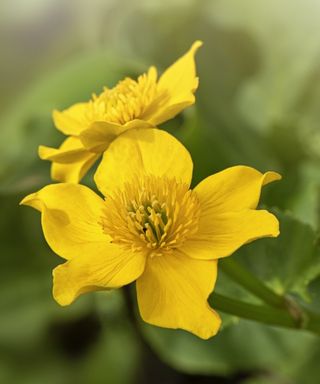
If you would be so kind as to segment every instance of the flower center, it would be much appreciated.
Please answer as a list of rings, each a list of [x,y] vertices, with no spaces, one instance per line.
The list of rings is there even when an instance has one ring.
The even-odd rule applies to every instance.
[[[136,81],[130,78],[126,78],[118,83],[113,89],[105,88],[103,92],[99,95],[93,95],[92,99],[89,103],[89,109],[86,118],[87,121],[107,121],[120,124],[124,124],[130,121],[138,118],[142,118],[147,109],[155,102],[160,102],[163,98],[163,92],[159,92],[157,85],[157,76],[155,68],[151,68],[148,73],[142,74]]]
[[[123,191],[115,194],[113,196],[106,199],[106,214],[102,221],[104,230],[107,234],[111,236],[114,242],[120,245],[127,246],[133,250],[140,250],[147,249],[152,256],[161,255],[181,246],[187,239],[197,231],[200,211],[200,206],[196,195],[193,191],[189,190],[187,184],[179,183],[173,179],[149,176],[140,181],[138,178],[136,182],[126,184]]]

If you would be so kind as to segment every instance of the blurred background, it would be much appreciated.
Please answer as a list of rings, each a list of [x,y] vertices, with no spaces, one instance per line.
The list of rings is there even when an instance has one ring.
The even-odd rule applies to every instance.
[[[163,126],[182,140],[192,154],[195,165],[194,182],[231,165],[246,164],[263,171],[273,169],[283,173],[284,180],[267,188],[261,201],[269,208],[275,209],[281,220],[282,237],[277,240],[269,240],[245,247],[234,256],[278,292],[290,294],[320,312],[320,267],[318,237],[320,210],[320,37],[320,0],[161,0],[2,0],[0,4],[0,39],[1,49],[0,72],[0,229],[0,383],[13,384],[126,384],[163,383],[318,384],[320,375],[320,339],[308,333],[270,327],[224,315],[224,326],[218,336],[205,342],[185,332],[165,330],[142,324],[128,295],[121,290],[87,295],[68,308],[60,308],[51,297],[51,269],[62,261],[44,243],[38,212],[25,207],[17,207],[21,198],[49,183],[49,163],[37,159],[38,144],[58,146],[63,138],[54,128],[51,118],[52,110],[66,107],[75,102],[86,100],[105,85],[112,86],[125,76],[136,76],[154,64],[162,71],[188,49],[194,40],[201,39],[204,43],[196,58],[200,82],[196,105]],[[252,298],[220,273],[216,291],[253,302]]]

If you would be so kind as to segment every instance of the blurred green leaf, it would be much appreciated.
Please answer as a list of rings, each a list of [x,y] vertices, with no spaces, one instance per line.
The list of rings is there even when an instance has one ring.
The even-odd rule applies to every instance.
[[[197,373],[217,375],[228,375],[241,372],[252,372],[267,371],[281,376],[294,378],[291,374],[294,367],[299,366],[304,362],[308,361],[314,347],[318,342],[318,338],[306,333],[268,327],[252,322],[242,320],[237,324],[223,329],[218,335],[207,341],[202,340],[186,332],[162,329],[142,324],[142,328],[145,336],[151,345],[163,360],[177,369],[189,373]],[[292,381],[296,384],[301,383]]]
[[[76,102],[84,101],[90,98],[93,92],[99,92],[105,85],[112,86],[125,75],[136,71],[139,66],[136,62],[127,62],[121,61],[108,51],[97,50],[76,57],[52,73],[48,74],[18,99],[1,119],[0,124],[2,128],[0,147],[0,175],[1,187],[0,191],[7,192],[20,191],[21,186],[25,188],[33,183],[37,185],[41,181],[49,181],[49,164],[42,166],[43,172],[39,173],[40,165],[33,166],[33,162],[41,163],[37,156],[38,145],[43,144],[51,146],[61,145],[63,136],[54,128],[51,117],[52,110],[65,108]]]
[[[124,319],[118,320],[114,322],[108,321],[105,322],[104,330],[98,344],[83,364],[81,368],[81,378],[79,382],[85,384],[95,383],[96,384],[104,384],[108,382],[118,384],[126,384],[135,382],[135,379],[140,361],[140,347],[130,326]]]
[[[308,290],[308,284],[320,275],[320,249],[317,235],[310,226],[301,222],[288,213],[285,214],[275,209],[274,213],[278,218],[280,222],[280,236],[275,239],[262,239],[242,247],[234,256],[252,271],[257,276],[264,282],[275,290],[278,294],[295,294],[305,301],[311,300]]]
[[[309,161],[300,166],[299,178],[300,182],[299,193],[295,194],[292,199],[290,203],[292,210],[299,219],[304,222],[312,226],[316,231],[319,227],[320,221],[320,171],[319,173],[320,166],[319,162],[311,162]]]
[[[274,374],[264,373],[266,374],[262,374],[254,376],[254,377],[247,380],[241,381],[241,384],[287,384],[288,380],[282,376],[282,377],[278,375]],[[290,383],[292,383],[291,380]]]
[[[297,112],[302,116],[310,104],[314,103],[319,89],[319,82],[315,81],[319,74],[320,45],[318,40],[312,38],[318,31],[319,21],[318,16],[319,4],[316,0],[298,1],[283,0],[280,4],[277,0],[272,0],[263,4],[259,4],[253,0],[245,0],[240,3],[235,0],[226,2],[219,0],[210,8],[212,20],[227,28],[239,28],[247,32],[255,40],[262,65],[259,70],[245,85],[238,94],[238,103],[241,110],[253,124],[256,128],[267,129],[274,122],[292,115],[296,116]]]

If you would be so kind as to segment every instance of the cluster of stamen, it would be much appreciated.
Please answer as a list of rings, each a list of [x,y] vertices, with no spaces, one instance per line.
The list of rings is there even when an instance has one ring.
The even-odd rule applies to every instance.
[[[189,190],[187,184],[179,183],[173,179],[162,178],[149,176],[135,182],[126,184],[124,190],[106,199],[106,212],[103,221],[103,227],[105,232],[112,237],[113,242],[130,247],[133,251],[147,249],[152,256],[161,255],[181,246],[186,240],[197,231],[200,211],[200,207],[197,197],[193,191]]]
[[[163,98],[164,94],[158,90],[157,83],[157,76],[155,68],[151,68],[148,73],[142,74],[136,81],[128,77],[121,81],[113,88],[104,88],[104,91],[99,95],[93,95],[92,99],[88,104],[87,114],[84,118],[88,121],[106,121],[120,124],[124,124],[132,120],[144,117],[144,114],[148,112],[148,108],[152,107],[153,103],[160,102]]]

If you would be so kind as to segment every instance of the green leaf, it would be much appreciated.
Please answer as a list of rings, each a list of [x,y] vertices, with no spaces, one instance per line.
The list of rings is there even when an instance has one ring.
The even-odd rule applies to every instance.
[[[294,196],[290,203],[292,210],[299,219],[304,222],[312,226],[315,230],[319,228],[320,220],[320,177],[319,168],[320,164],[317,162],[305,162],[300,168],[300,184],[299,193]]]
[[[79,383],[87,384],[91,383],[100,384],[110,383],[123,384],[134,382],[139,362],[139,346],[128,323],[120,322],[117,324],[108,323],[110,329],[106,329],[99,341],[99,344],[86,360],[81,368],[82,379]]]
[[[307,361],[318,341],[317,337],[306,333],[268,327],[251,321],[240,320],[239,323],[221,330],[218,335],[207,341],[202,340],[184,331],[168,330],[141,324],[145,336],[154,349],[164,361],[179,370],[189,373],[196,373],[218,375],[229,375],[239,372],[251,372],[264,370],[288,378],[292,377],[295,366]]]
[[[301,222],[288,213],[284,214],[277,210],[273,211],[280,221],[280,236],[275,239],[264,239],[258,240],[248,245],[243,246],[234,256],[241,262],[265,283],[275,290],[278,294],[295,294],[305,301],[309,302],[311,298],[308,291],[308,286],[316,277],[320,275],[320,249],[317,235],[310,226]]]
[[[212,18],[221,25],[229,29],[238,28],[250,35],[254,40],[259,53],[261,64],[258,72],[249,79],[238,95],[239,107],[256,128],[267,129],[276,121],[285,119],[293,114],[299,118],[303,116],[310,105],[315,107],[319,89],[319,61],[320,45],[319,41],[309,38],[318,32],[319,21],[317,9],[319,3],[312,1],[292,0],[284,0],[280,2],[273,0],[260,4],[251,0],[245,0],[240,3],[235,0],[226,2],[219,0],[212,6]]]
[[[43,166],[39,173],[38,145],[43,144],[51,146],[57,146],[62,142],[63,136],[54,128],[51,116],[52,110],[65,108],[76,102],[88,100],[94,92],[100,92],[104,86],[112,86],[125,75],[129,72],[135,72],[139,66],[134,62],[126,62],[118,60],[109,52],[98,50],[74,58],[33,85],[30,89],[20,96],[0,120],[1,129],[0,156],[0,173],[1,187],[0,191],[5,192],[19,191],[20,186],[29,187],[32,183],[36,185],[49,180],[49,164]]]

